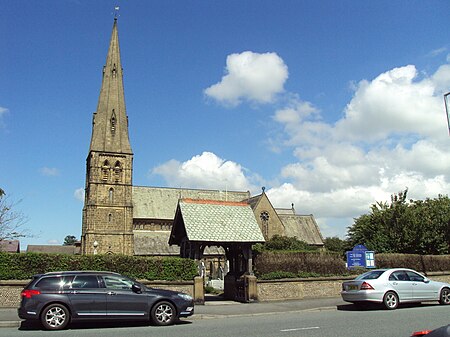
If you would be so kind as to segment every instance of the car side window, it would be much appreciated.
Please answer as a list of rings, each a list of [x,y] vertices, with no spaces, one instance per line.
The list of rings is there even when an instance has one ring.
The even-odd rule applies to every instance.
[[[72,288],[99,288],[98,280],[96,276],[94,275],[77,275],[73,281],[72,284]]]
[[[407,271],[407,274],[410,280],[416,282],[424,282],[424,277],[423,277],[420,275],[416,273],[409,271]]]
[[[103,279],[106,287],[112,289],[131,289],[133,282],[127,278],[122,277],[113,275],[106,275],[108,276],[103,276]]]
[[[72,280],[72,277],[51,276],[53,277],[45,277],[38,281],[35,286],[38,288],[45,290],[53,290],[58,291],[60,290],[69,288]]]
[[[409,278],[405,271],[395,271],[389,276],[389,280],[392,281],[409,281]]]

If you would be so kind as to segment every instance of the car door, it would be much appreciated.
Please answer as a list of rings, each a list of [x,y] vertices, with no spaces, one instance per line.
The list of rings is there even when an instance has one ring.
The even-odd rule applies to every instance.
[[[106,318],[107,314],[106,307],[106,290],[100,287],[99,281],[96,275],[87,275],[83,274],[81,275],[76,275],[74,278],[70,288],[68,291],[68,296],[71,303],[73,313],[75,318]]]
[[[407,271],[408,276],[412,283],[413,292],[413,296],[415,300],[435,300],[439,298],[437,293],[438,289],[436,289],[431,282],[425,282],[425,278],[421,275],[412,271]]]
[[[389,278],[389,282],[391,286],[397,293],[399,297],[400,302],[403,301],[408,301],[412,300],[413,296],[413,292],[412,283],[404,270],[397,270],[392,272]]]
[[[148,296],[146,293],[133,291],[132,287],[135,282],[127,278],[120,275],[103,275],[102,278],[103,283],[106,289],[107,299],[107,314],[109,318],[113,318],[117,317],[135,319],[148,319],[150,310]]]

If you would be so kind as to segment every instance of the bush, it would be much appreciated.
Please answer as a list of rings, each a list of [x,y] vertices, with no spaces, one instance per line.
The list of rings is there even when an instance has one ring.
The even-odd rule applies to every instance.
[[[293,277],[303,277],[299,275],[327,276],[332,275],[344,275],[349,274],[341,257],[338,253],[310,252],[263,252],[255,257],[255,273],[260,279],[264,274],[266,279],[270,275],[296,275]]]
[[[197,274],[197,266],[193,260],[174,257],[161,258],[151,257],[140,257],[120,255],[74,255],[34,253],[18,254],[4,253],[0,252],[0,279],[4,280],[11,279],[29,279],[34,275],[53,271],[76,270],[95,270],[116,272],[137,279],[160,280],[192,280]]]
[[[259,253],[266,251],[317,251],[317,247],[311,246],[306,243],[306,242],[299,240],[295,237],[289,237],[274,235],[271,239],[262,244],[256,244],[252,247],[254,252]]]
[[[375,255],[376,263],[376,268],[397,268],[401,267],[414,269],[420,272],[424,273],[438,271],[450,271],[450,255],[429,255],[407,254],[395,254],[381,253]]]

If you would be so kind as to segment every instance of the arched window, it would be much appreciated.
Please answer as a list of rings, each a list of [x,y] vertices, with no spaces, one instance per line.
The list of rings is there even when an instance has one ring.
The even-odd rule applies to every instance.
[[[114,168],[114,178],[115,182],[121,182],[122,180],[122,167],[120,162],[118,161],[116,161]]]
[[[108,195],[108,199],[110,204],[114,203],[114,190],[115,189],[111,188],[110,187]]]
[[[111,223],[112,221],[112,219],[113,217],[111,213],[109,213],[108,216],[108,222]]]
[[[262,226],[263,236],[266,238],[264,239],[268,239],[269,233],[269,214],[267,211],[263,211],[260,215],[260,218],[262,222]]]
[[[110,167],[108,160],[105,160],[102,167],[102,180],[107,181],[109,177],[109,173]]]

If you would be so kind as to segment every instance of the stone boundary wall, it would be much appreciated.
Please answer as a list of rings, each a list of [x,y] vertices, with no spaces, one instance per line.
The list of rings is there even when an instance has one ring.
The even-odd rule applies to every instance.
[[[325,277],[321,278],[288,279],[272,280],[257,280],[258,301],[293,300],[323,297],[340,297],[341,283],[347,280],[353,279],[354,277]],[[0,280],[0,308],[13,307],[18,307],[20,303],[20,294],[23,288],[28,284],[29,280]],[[149,287],[167,289],[186,293],[194,297],[194,281],[156,281],[138,280],[142,283]],[[450,271],[448,272],[431,272],[426,275],[432,280],[450,283]]]
[[[20,294],[22,290],[31,280],[0,280],[0,308],[4,308],[19,307],[21,301]],[[174,281],[156,281],[138,280],[142,283],[149,287],[155,288],[159,288],[183,292],[188,294],[194,296],[194,281],[182,281],[178,282]]]
[[[271,280],[257,280],[258,296],[258,300],[262,301],[287,300],[315,298],[322,297],[340,297],[341,286],[342,282],[355,278],[353,277],[340,277],[306,278]],[[427,277],[432,280],[450,283],[450,271],[448,272],[433,272],[427,273]]]

